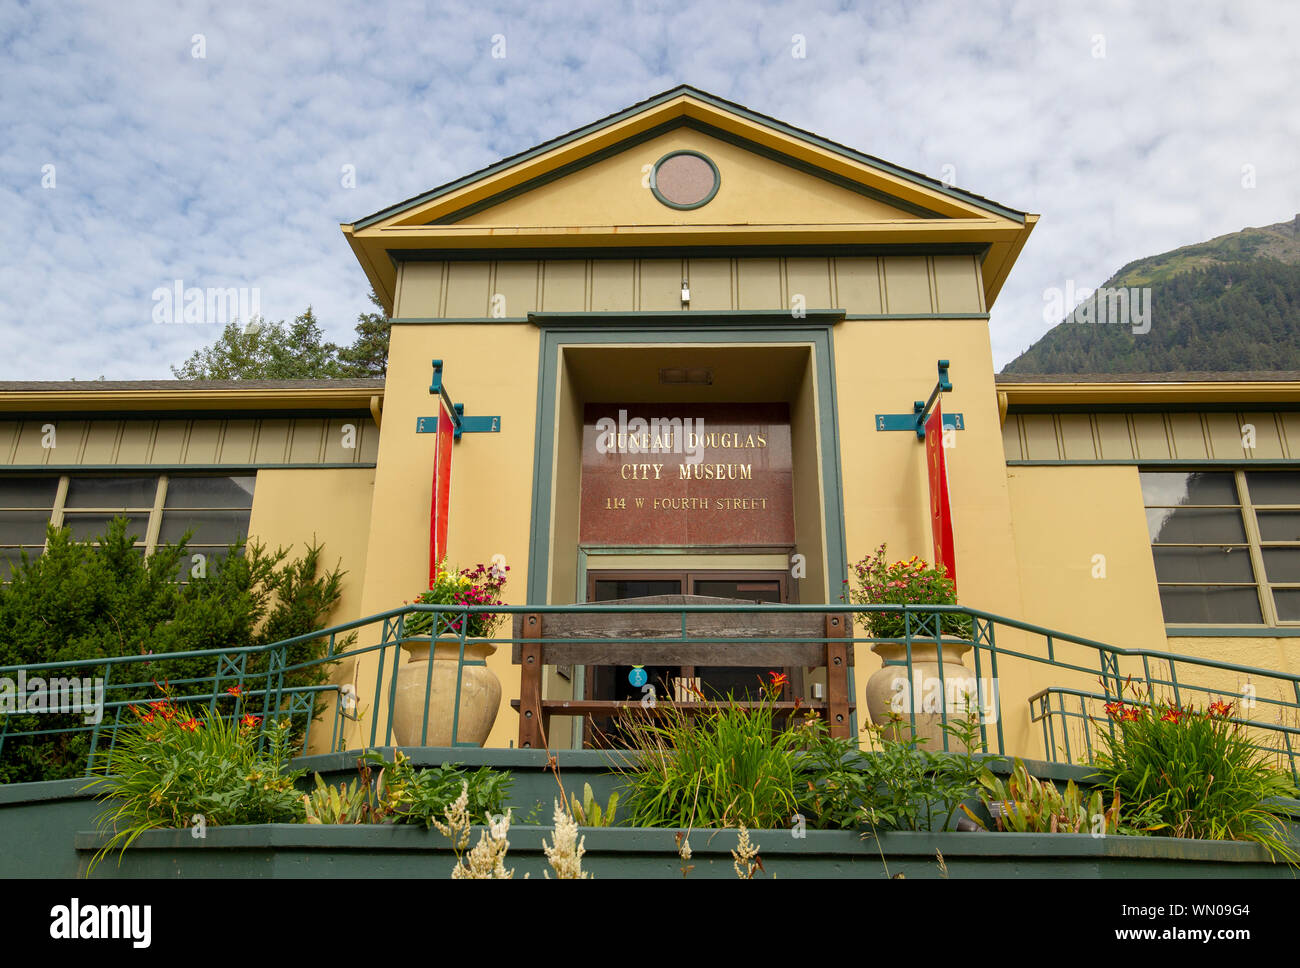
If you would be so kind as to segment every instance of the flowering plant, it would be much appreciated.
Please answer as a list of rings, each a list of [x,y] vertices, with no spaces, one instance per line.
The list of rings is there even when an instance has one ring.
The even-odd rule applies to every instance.
[[[428,590],[420,594],[411,604],[485,606],[502,605],[501,591],[505,584],[509,567],[494,565],[490,567],[480,563],[475,568],[451,571],[444,560],[438,567],[436,579]],[[476,613],[465,616],[454,613],[441,613],[422,612],[408,617],[405,626],[406,633],[412,635],[461,635],[463,622],[467,619],[465,634],[469,637],[490,637],[506,616],[501,613]],[[433,631],[436,617],[437,629]]]
[[[1288,776],[1274,766],[1244,724],[1235,719],[1235,703],[1215,699],[1205,710],[1144,695],[1130,681],[1125,688],[1134,694],[1132,700],[1119,699],[1104,706],[1109,725],[1100,730],[1101,748],[1095,761],[1102,787],[1120,796],[1123,823],[1142,831],[1174,837],[1257,841],[1274,857],[1300,865],[1300,855],[1278,812],[1275,799],[1295,797],[1298,791]]]
[[[943,566],[933,567],[917,556],[890,563],[886,555],[886,546],[883,542],[876,551],[851,566],[853,581],[845,580],[847,597],[855,604],[870,604],[957,605],[955,585]],[[908,627],[905,614],[901,612],[873,612],[859,615],[859,620],[875,638],[904,638]],[[940,619],[942,634],[962,638],[970,638],[972,624],[969,615],[943,614]],[[913,636],[934,635],[923,627],[926,616],[914,615],[909,625]]]

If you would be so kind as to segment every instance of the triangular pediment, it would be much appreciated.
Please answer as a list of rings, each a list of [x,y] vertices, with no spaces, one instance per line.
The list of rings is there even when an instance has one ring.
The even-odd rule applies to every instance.
[[[936,251],[955,244],[983,251],[987,300],[990,304],[1036,218],[837,144],[690,87],[680,87],[343,227],[344,232],[390,312],[396,264],[404,258],[493,249],[638,248],[781,246],[909,246]]]
[[[874,188],[842,179],[829,179],[819,170],[796,166],[735,139],[723,139],[720,132],[684,125],[550,178],[543,179],[521,191],[504,193],[438,219],[437,224],[516,226],[581,225],[694,225],[836,223],[874,222],[939,216]],[[677,209],[663,202],[650,183],[657,162],[677,152],[692,152],[714,165],[716,190],[704,205]]]

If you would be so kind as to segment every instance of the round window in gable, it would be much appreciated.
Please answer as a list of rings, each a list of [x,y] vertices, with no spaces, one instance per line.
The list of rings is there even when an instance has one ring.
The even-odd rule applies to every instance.
[[[665,205],[675,209],[684,210],[698,208],[712,200],[720,186],[720,174],[715,164],[706,156],[696,151],[680,150],[667,154],[656,163],[652,172],[651,187],[656,198]]]

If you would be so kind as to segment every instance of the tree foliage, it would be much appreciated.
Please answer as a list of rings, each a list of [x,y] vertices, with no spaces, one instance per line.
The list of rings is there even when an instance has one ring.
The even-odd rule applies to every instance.
[[[1151,279],[1150,332],[1135,334],[1128,325],[1061,322],[1002,371],[1013,374],[1054,373],[1083,374],[1300,370],[1300,267],[1268,258],[1213,264]],[[1106,289],[1128,284],[1123,274],[1105,284]]]
[[[221,335],[212,345],[196,351],[179,367],[172,367],[173,376],[186,380],[278,380],[382,377],[386,370],[389,336],[388,319],[382,312],[359,313],[355,341],[349,346],[340,346],[326,340],[312,309],[309,305],[292,323],[267,322],[259,317],[245,323],[233,322],[226,325]],[[376,307],[381,307],[377,295],[372,291],[369,298]]]

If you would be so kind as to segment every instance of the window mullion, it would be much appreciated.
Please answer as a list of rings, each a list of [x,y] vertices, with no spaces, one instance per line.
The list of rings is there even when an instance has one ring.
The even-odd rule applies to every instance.
[[[1255,572],[1257,591],[1265,624],[1276,627],[1279,623],[1265,568],[1261,546],[1261,539],[1246,481],[1246,471],[1238,469],[1234,473],[1252,564]]]
[[[156,549],[169,479],[169,475],[163,473],[159,478],[153,506],[151,512],[145,540],[146,546],[145,551],[146,557],[151,556]]]

